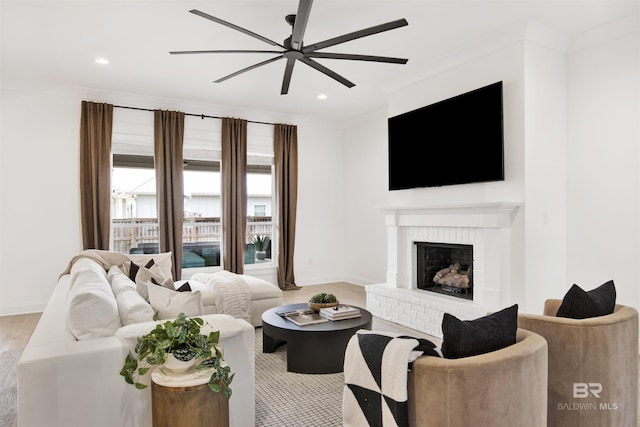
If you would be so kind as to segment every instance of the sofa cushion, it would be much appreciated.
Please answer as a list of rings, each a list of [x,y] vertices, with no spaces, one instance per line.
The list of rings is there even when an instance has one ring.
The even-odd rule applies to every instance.
[[[146,301],[142,297],[135,288],[129,287],[121,290],[116,297],[117,304],[121,323],[124,326],[137,323],[152,321],[155,313],[151,305]]]
[[[71,279],[70,285],[70,289],[74,287],[78,273],[88,270],[93,271],[100,276],[106,276],[106,272],[102,266],[95,261],[89,258],[78,258],[73,264],[69,272]]]
[[[241,275],[242,279],[247,283],[250,289],[251,293],[251,297],[252,301],[264,299],[277,298],[282,296],[283,291],[277,286],[265,280],[261,279],[257,277],[246,275]]]
[[[158,320],[176,318],[181,312],[188,316],[196,316],[204,314],[201,300],[201,295],[199,291],[191,292],[180,292],[168,289],[162,286],[158,286],[153,284],[147,283],[149,295],[149,301],[154,311],[158,312]]]
[[[611,280],[590,291],[585,291],[574,283],[567,293],[566,293],[558,310],[556,316],[575,319],[581,319],[606,315],[613,313],[615,308],[616,296],[615,283]]]
[[[72,333],[77,340],[82,340],[112,336],[121,325],[117,303],[106,277],[93,270],[89,269],[77,273],[76,281],[67,298],[67,322]]]
[[[448,313],[444,314],[442,325],[443,336],[442,349],[443,357],[451,359],[462,358],[495,351],[516,343],[517,319],[518,305],[517,304],[484,317],[473,320],[463,321]]]
[[[117,297],[117,296],[123,289],[132,288],[135,290],[135,283],[128,278],[122,271],[118,266],[112,266],[108,272],[107,277],[110,283],[113,294]]]

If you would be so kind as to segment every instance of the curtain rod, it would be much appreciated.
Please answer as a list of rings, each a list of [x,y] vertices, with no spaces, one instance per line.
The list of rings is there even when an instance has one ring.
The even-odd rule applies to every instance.
[[[183,113],[187,116],[200,117],[201,119],[208,118],[219,119],[223,119],[223,117],[213,116],[203,114],[187,113]],[[115,105],[112,107],[116,108],[129,109],[134,110],[147,111],[152,112],[156,110],[152,109],[136,107],[124,106]],[[277,123],[263,122],[259,121],[247,120],[248,123],[261,124],[270,125],[274,125]]]

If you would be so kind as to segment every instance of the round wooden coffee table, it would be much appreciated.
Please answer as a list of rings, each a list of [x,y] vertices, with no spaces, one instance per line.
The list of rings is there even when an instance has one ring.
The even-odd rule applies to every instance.
[[[287,371],[306,374],[335,373],[343,371],[345,351],[349,340],[359,329],[371,329],[372,316],[370,312],[360,307],[361,317],[349,319],[299,326],[276,313],[292,311],[309,308],[306,303],[284,305],[265,311],[262,315],[263,341],[263,353],[273,353],[280,344],[287,343]]]

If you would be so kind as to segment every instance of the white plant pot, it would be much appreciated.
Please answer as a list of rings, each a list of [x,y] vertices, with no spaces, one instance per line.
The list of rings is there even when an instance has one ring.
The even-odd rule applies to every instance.
[[[187,361],[183,361],[176,359],[172,353],[169,353],[166,358],[165,368],[175,373],[181,373],[185,372],[195,365],[196,361],[196,358],[192,358],[191,360]]]
[[[255,256],[257,261],[258,260],[265,260],[266,258],[266,251],[256,251]]]

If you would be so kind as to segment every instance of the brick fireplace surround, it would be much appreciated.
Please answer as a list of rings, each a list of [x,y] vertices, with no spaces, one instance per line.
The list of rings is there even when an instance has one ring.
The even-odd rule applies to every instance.
[[[447,312],[461,319],[471,319],[486,315],[487,312],[499,310],[510,300],[511,282],[512,220],[520,205],[516,203],[484,203],[480,204],[422,207],[393,207],[384,209],[388,243],[387,278],[385,283],[366,286],[367,309],[375,316],[412,328],[437,337],[442,337],[441,326],[443,315]],[[473,274],[474,288],[472,301],[463,300],[454,296],[442,295],[417,288],[416,267],[416,246],[413,242],[430,242],[473,245]]]

